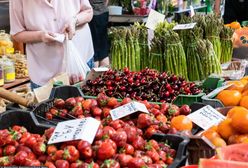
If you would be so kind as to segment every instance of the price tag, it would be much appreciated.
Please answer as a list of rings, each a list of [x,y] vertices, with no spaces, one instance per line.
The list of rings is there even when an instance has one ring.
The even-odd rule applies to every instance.
[[[187,24],[179,24],[174,27],[173,30],[180,30],[193,29],[195,27],[196,23],[191,23]]]
[[[119,107],[110,111],[111,116],[113,121],[114,120],[115,120],[125,117],[134,113],[139,112],[149,113],[145,105],[141,103],[137,102],[133,102],[129,103],[125,105]]]
[[[97,120],[93,118],[89,117],[89,118],[80,119],[72,120],[67,121],[58,123],[58,124],[56,127],[54,132],[49,140],[48,144],[53,144],[57,143],[70,141],[75,140],[83,140],[87,141],[92,144],[100,124],[100,121]]]
[[[165,15],[162,14],[152,9],[150,10],[152,11],[150,11],[146,25],[146,27],[152,30],[156,30],[155,29],[158,23],[163,22],[165,19]]]
[[[226,117],[209,105],[208,105],[194,112],[187,116],[190,119],[196,124],[200,127],[206,130],[215,125],[217,125],[226,118]]]
[[[226,85],[218,88],[214,90],[207,95],[208,98],[213,98],[222,91],[230,87],[231,86],[233,85],[231,84],[227,85]]]

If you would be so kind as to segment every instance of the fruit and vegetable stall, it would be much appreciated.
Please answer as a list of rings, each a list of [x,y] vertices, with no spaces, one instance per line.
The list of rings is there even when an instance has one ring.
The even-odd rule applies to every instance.
[[[211,14],[207,15],[196,15],[192,17],[182,17],[178,23],[165,21],[156,25],[153,40],[148,40],[148,32],[145,24],[137,23],[128,27],[112,27],[108,30],[111,41],[110,57],[111,61],[111,67],[93,68],[82,82],[71,85],[55,84],[49,92],[45,89],[41,91],[48,95],[44,101],[34,101],[21,108],[15,104],[9,104],[6,111],[0,114],[0,167],[7,166],[21,166],[57,168],[186,168],[194,167],[209,168],[248,168],[248,76],[245,76],[246,60],[233,60],[233,44],[237,23],[225,25],[220,17]],[[191,28],[181,29],[182,25],[191,25]],[[244,41],[244,36],[239,39]]]

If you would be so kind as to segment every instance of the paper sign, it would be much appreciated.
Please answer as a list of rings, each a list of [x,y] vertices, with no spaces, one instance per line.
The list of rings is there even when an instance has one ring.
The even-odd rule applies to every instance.
[[[214,98],[217,94],[226,89],[230,87],[231,86],[233,85],[231,84],[227,85],[226,85],[218,88],[214,90],[207,95],[208,98]]]
[[[87,118],[72,120],[67,121],[58,123],[58,124],[55,129],[54,132],[49,140],[48,144],[53,144],[57,143],[70,141],[75,140],[83,140],[88,142],[92,144],[98,129],[100,125],[100,121],[90,117]]]
[[[190,119],[196,124],[200,127],[206,130],[215,125],[217,125],[226,118],[226,117],[209,105],[208,105],[194,112],[187,116]]]
[[[54,37],[55,35],[54,39],[58,42],[63,43],[65,39],[65,35],[64,34],[54,33]]]
[[[165,15],[162,14],[152,9],[151,10],[149,14],[148,19],[146,23],[146,27],[152,30],[156,30],[155,29],[158,23],[163,22],[165,19]]]
[[[138,112],[140,112],[149,113],[145,105],[141,103],[137,102],[133,102],[129,103],[125,105],[119,107],[110,111],[110,112],[112,119],[112,120],[116,120],[132,114]]]
[[[179,24],[174,27],[173,30],[180,30],[193,29],[195,27],[196,23],[191,23],[187,24]]]
[[[195,14],[195,13],[194,9],[192,5],[190,5],[190,15],[192,18]]]

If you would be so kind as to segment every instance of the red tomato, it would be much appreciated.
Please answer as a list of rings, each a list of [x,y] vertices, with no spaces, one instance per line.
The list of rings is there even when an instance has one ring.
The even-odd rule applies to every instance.
[[[91,144],[89,142],[85,141],[83,141],[83,140],[79,142],[77,146],[77,150],[78,149],[80,153],[83,158],[91,158],[93,154],[92,147],[91,149]]]
[[[56,163],[55,161],[56,168],[69,168],[69,162],[65,160],[56,160]]]
[[[144,161],[140,158],[133,158],[129,161],[128,166],[128,168],[139,168],[147,166],[146,165]]]
[[[107,159],[111,158],[115,155],[116,151],[116,150],[112,145],[110,142],[104,141],[99,147],[97,153],[97,158],[103,161]]]
[[[74,147],[76,146],[69,145],[71,146],[67,146],[64,150],[63,158],[70,162],[71,163],[72,163],[79,159],[79,154],[80,156],[79,151]]]
[[[6,147],[5,145],[3,152],[4,156],[10,156],[14,155],[16,151],[16,147],[12,145],[7,145]]]
[[[17,165],[24,165],[27,157],[28,157],[28,155],[25,151],[21,151],[17,153],[14,157],[14,164]]]
[[[54,145],[49,145],[48,147],[47,145],[47,150],[46,151],[48,155],[54,155],[56,153],[57,149],[58,148]]]
[[[119,154],[117,158],[119,162],[122,167],[126,167],[131,159],[134,158],[130,155],[122,154]]]

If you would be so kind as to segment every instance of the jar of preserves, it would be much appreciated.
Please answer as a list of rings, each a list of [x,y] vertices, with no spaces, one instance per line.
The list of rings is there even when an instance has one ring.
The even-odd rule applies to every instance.
[[[0,86],[3,86],[4,84],[4,74],[2,62],[0,59]]]
[[[11,36],[9,34],[5,33],[5,30],[0,30],[0,55],[4,55],[6,52],[11,53],[13,53],[13,43],[11,39]]]
[[[15,66],[13,61],[9,59],[5,56],[3,58],[3,64],[4,78],[4,82],[6,83],[10,83],[15,81]]]
[[[15,57],[15,67],[16,79],[19,79],[28,77],[28,73],[27,62],[26,56],[20,53],[22,52],[18,51],[17,51],[14,57]]]

